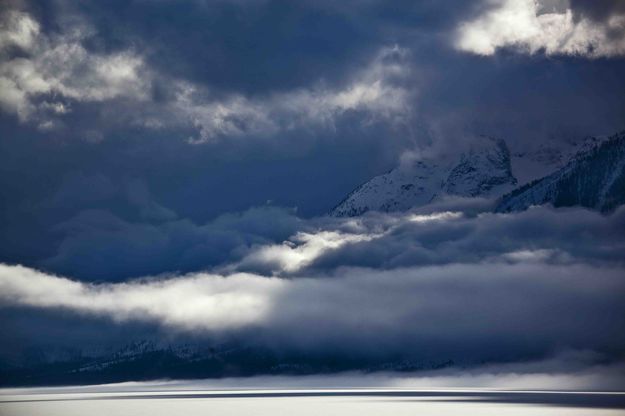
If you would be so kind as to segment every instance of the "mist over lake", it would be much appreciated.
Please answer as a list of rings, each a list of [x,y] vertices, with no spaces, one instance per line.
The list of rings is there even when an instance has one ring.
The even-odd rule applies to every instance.
[[[22,414],[89,414],[100,415],[122,413],[136,415],[154,412],[181,413],[193,415],[214,412],[222,414],[245,414],[266,415],[280,413],[287,409],[296,409],[303,414],[374,414],[386,413],[401,414],[440,414],[451,415],[478,412],[482,414],[529,415],[581,414],[604,415],[621,414],[625,406],[624,393],[575,390],[555,391],[548,386],[580,386],[592,379],[599,380],[600,374],[546,376],[535,374],[528,376],[493,374],[473,375],[473,389],[456,387],[468,381],[466,375],[453,374],[424,376],[412,374],[400,376],[393,374],[366,375],[353,373],[332,376],[278,377],[274,376],[198,381],[166,381],[147,383],[134,382],[108,385],[73,387],[6,389],[0,391],[0,409],[5,415]],[[541,386],[540,390],[522,390],[525,385]],[[498,388],[483,388],[490,385]]]

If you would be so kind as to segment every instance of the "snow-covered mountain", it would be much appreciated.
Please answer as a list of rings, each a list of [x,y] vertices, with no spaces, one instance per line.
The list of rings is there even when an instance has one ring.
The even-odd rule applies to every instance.
[[[576,193],[574,189],[558,191],[557,187],[574,186],[564,184],[563,179],[556,180],[556,176],[569,177],[563,172],[569,172],[575,166],[585,169],[583,176],[597,178],[592,186],[609,186],[613,173],[605,169],[621,169],[617,153],[611,165],[585,162],[580,165],[580,161],[597,150],[603,144],[619,138],[623,134],[611,137],[591,137],[577,141],[556,141],[543,143],[533,148],[511,152],[504,140],[482,137],[473,141],[472,146],[457,157],[423,158],[404,164],[373,178],[357,188],[332,210],[331,215],[339,217],[357,216],[369,211],[395,212],[425,205],[447,196],[497,198],[510,192],[498,206],[498,210],[517,210],[529,205],[551,202],[557,205],[583,205],[606,211],[617,202],[612,202],[614,190],[606,188],[605,193],[594,197],[579,195],[579,201],[573,196],[564,197],[565,192]],[[539,182],[544,189],[540,192],[536,188],[532,194],[524,192],[531,186],[538,186]],[[614,186],[619,186],[618,174],[614,173]]]
[[[497,195],[511,188],[517,184],[517,179],[512,175],[510,153],[506,144],[503,140],[487,139],[476,146],[471,147],[468,152],[462,154],[458,163],[451,169],[442,185],[440,194],[453,195],[467,197],[487,196]]]
[[[444,157],[437,159],[422,158],[402,165],[386,173],[373,178],[356,189],[331,211],[331,215],[341,217],[356,216],[371,210],[387,212],[402,211],[427,204],[446,195],[452,195],[466,197],[488,197],[497,196],[514,188],[518,180],[512,175],[511,157],[507,145],[503,140],[482,137],[474,141],[473,145],[458,157]]]
[[[356,189],[351,193],[338,205],[332,210],[331,215],[341,217],[357,216],[371,210],[388,212],[408,210],[412,207],[429,203],[440,189],[441,185],[445,178],[444,174],[448,169],[445,163],[440,163],[430,159],[422,159],[411,163],[407,166],[400,166],[386,173],[373,178]]]
[[[606,139],[607,136],[598,137],[591,136],[580,139],[574,140],[568,140],[561,138],[552,138],[533,147],[515,150],[511,156],[512,171],[520,186],[541,178],[548,175],[565,166],[574,156],[592,148],[598,143]]]
[[[504,212],[524,210],[533,205],[551,204],[556,207],[569,206],[583,206],[605,212],[610,211],[625,202],[625,131],[610,137],[587,139],[584,144],[565,166],[542,178],[531,182],[503,196],[495,211]]]

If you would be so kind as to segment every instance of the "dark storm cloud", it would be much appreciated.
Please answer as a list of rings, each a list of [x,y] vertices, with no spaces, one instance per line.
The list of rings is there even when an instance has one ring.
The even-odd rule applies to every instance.
[[[150,200],[139,211],[144,220],[127,221],[107,211],[94,209],[82,211],[70,219],[55,226],[53,232],[62,237],[55,253],[42,261],[42,267],[59,273],[91,279],[99,279],[120,281],[127,278],[172,271],[186,272],[216,266],[242,255],[251,245],[283,240],[293,233],[300,221],[290,210],[270,207],[251,209],[240,214],[223,214],[205,225],[198,225],[186,219],[177,219],[173,213]]]
[[[385,121],[384,134],[394,141],[424,144],[473,133],[543,137],[555,131],[579,135],[603,133],[623,128],[622,96],[619,92],[619,63],[602,63],[591,68],[605,73],[590,80],[583,63],[559,64],[540,60],[479,61],[453,51],[453,32],[463,20],[477,18],[495,6],[479,3],[400,2],[389,5],[374,1],[337,5],[325,2],[297,4],[267,1],[249,2],[144,2],[113,4],[58,2],[53,5],[24,7],[19,19],[35,27],[29,49],[34,72],[46,82],[33,89],[31,80],[7,78],[19,86],[7,100],[7,108],[52,135],[98,141],[117,135],[167,135],[176,139],[209,142],[235,136],[280,138],[293,135],[300,141],[330,134],[340,138],[350,134],[340,128],[343,118],[363,127],[360,134],[375,120]],[[380,56],[397,45],[406,54],[399,63],[404,73],[399,78]],[[66,71],[50,72],[60,49],[75,51],[64,55]],[[115,77],[103,77],[96,68],[114,64],[125,69]],[[566,107],[558,99],[569,92]],[[606,111],[587,111],[600,105]],[[556,96],[554,104],[543,98]],[[488,120],[478,115],[489,113]]]
[[[215,86],[220,89],[251,92],[271,91],[309,85],[313,81],[325,76],[330,79],[340,77],[345,67],[364,63],[371,51],[381,46],[374,33],[359,27],[343,15],[332,13],[311,4],[284,2],[193,2],[183,4],[168,2],[156,4],[145,2],[118,7],[90,4],[88,14],[96,17],[96,24],[103,28],[119,25],[120,21],[131,39],[148,40],[154,51],[149,60],[155,67],[171,75]],[[372,48],[364,48],[368,43]]]
[[[625,15],[625,5],[622,1],[616,0],[586,1],[582,0],[570,0],[570,6],[574,14],[579,18],[580,15],[589,17],[596,21],[605,21],[613,17]]]
[[[377,49],[400,42],[417,34],[436,34],[452,26],[459,16],[473,8],[462,1],[426,2],[397,1],[390,5],[383,1],[311,2],[262,1],[227,1],[192,1],[182,4],[175,2],[125,2],[102,4],[96,3],[66,4],[66,8],[89,17],[98,30],[95,44],[114,45],[142,44],[149,51],[148,58],[150,64],[167,74],[211,85],[218,89],[240,91],[250,94],[304,87],[321,79],[332,85],[348,82],[350,73],[368,62]]]
[[[514,148],[526,150],[550,137],[563,141],[591,134],[611,133],[625,128],[625,83],[620,32],[603,30],[623,10],[614,2],[563,3],[557,11],[573,10],[574,22],[558,15],[564,37],[580,40],[570,45],[542,37],[534,2],[286,2],[266,1],[172,2],[10,2],[2,11],[0,34],[0,245],[2,306],[29,316],[11,320],[24,337],[15,344],[40,343],[37,333],[43,326],[61,338],[78,321],[76,338],[101,342],[91,327],[119,329],[112,342],[122,342],[134,327],[141,334],[203,334],[238,337],[243,343],[320,355],[409,356],[465,360],[511,359],[547,355],[561,348],[590,349],[621,357],[624,347],[623,274],[625,210],[606,216],[580,209],[558,210],[539,208],[516,214],[489,214],[489,201],[443,201],[434,210],[397,215],[372,214],[349,220],[320,217],[358,184],[392,167],[404,152],[457,150],[478,133],[502,137]],[[502,38],[497,12],[527,5],[519,29],[528,24],[537,35],[528,39]],[[481,35],[458,47],[465,24]],[[588,29],[610,41],[588,49]]]
[[[330,145],[325,149],[288,149],[276,147],[267,155],[267,145],[250,146],[247,150],[234,146],[190,147],[183,143],[169,141],[147,146],[142,143],[109,140],[97,145],[68,145],[19,137],[4,142],[1,188],[3,216],[0,251],[4,261],[29,264],[81,278],[120,279],[158,272],[195,270],[216,265],[229,254],[221,245],[205,249],[217,254],[197,257],[198,261],[183,261],[176,255],[162,257],[164,269],[158,270],[150,264],[150,258],[127,260],[133,267],[125,270],[97,254],[106,247],[103,240],[107,235],[112,245],[111,253],[130,259],[139,253],[162,253],[157,248],[163,240],[150,238],[169,228],[165,235],[182,228],[189,237],[176,239],[181,244],[191,246],[204,232],[196,232],[222,214],[245,211],[250,206],[274,205],[298,208],[298,213],[305,216],[328,209],[328,200],[339,200],[352,181],[359,180],[358,172],[366,171],[364,176],[373,175],[380,166],[367,166],[367,156],[377,148],[379,154],[387,151],[377,139],[377,135],[353,137],[359,144],[357,149],[345,142]],[[79,241],[84,243],[81,254],[104,267],[91,267],[69,248]],[[142,244],[122,244],[116,249],[113,236],[122,240],[125,235]],[[280,212],[280,208],[259,210],[268,213],[264,221],[271,225],[273,212]],[[336,172],[352,165],[355,172],[346,172],[337,179]],[[176,242],[177,249],[166,243],[161,249],[184,250]],[[285,239],[293,230],[287,229],[278,238]],[[209,241],[216,241],[207,229]],[[133,186],[143,197],[134,195]],[[146,188],[151,199],[144,199]],[[120,246],[130,250],[122,253]],[[325,169],[317,169],[321,162]],[[95,217],[107,220],[94,221]],[[117,227],[114,233],[111,224]]]
[[[98,12],[82,13],[65,4],[57,29],[49,31],[32,13],[11,8],[2,13],[3,25],[0,35],[4,62],[0,69],[3,91],[0,95],[0,104],[5,112],[12,113],[23,123],[34,125],[42,132],[75,136],[91,142],[100,142],[120,127],[144,129],[155,134],[162,131],[193,143],[215,142],[225,138],[276,136],[289,131],[304,132],[308,130],[332,131],[343,117],[356,115],[362,127],[382,120],[391,127],[405,125],[408,115],[408,101],[412,93],[407,87],[407,64],[403,58],[407,52],[392,42],[360,42],[367,55],[361,59],[350,57],[347,52],[359,48],[342,47],[343,60],[332,58],[332,71],[317,70],[314,77],[304,74],[305,82],[289,86],[285,75],[277,74],[281,82],[271,78],[271,87],[254,92],[209,73],[201,80],[189,73],[171,73],[166,52],[152,51],[154,45],[163,45],[175,54],[186,49],[175,42],[155,43],[150,33],[121,33],[129,39],[127,44],[112,48],[93,48],[91,43],[111,32],[98,26]],[[184,33],[184,41],[194,56],[176,57],[176,62],[196,62],[203,74],[210,70],[258,85],[263,62],[268,62],[272,69],[287,67],[288,73],[301,74],[305,70],[316,70],[311,62],[321,62],[320,58],[306,49],[307,39],[288,38],[274,23],[266,33],[293,43],[292,50],[305,52],[310,62],[289,51],[280,51],[280,45],[268,40],[284,62],[277,61],[258,47],[239,49],[230,45],[231,36],[227,33],[219,36],[193,31]],[[238,25],[227,22],[221,28],[220,5],[215,11],[212,7],[191,12],[194,19],[200,17],[204,28],[221,32]],[[204,57],[201,52],[210,49],[208,43],[215,43],[234,57],[248,61],[234,63],[229,57],[216,52]],[[253,31],[235,30],[236,35],[253,42],[263,40]],[[349,38],[330,26],[319,32],[342,39]],[[198,33],[205,36],[194,44],[188,33]],[[297,17],[290,27],[293,33],[302,25]],[[272,11],[288,11],[289,6],[268,8]],[[302,64],[302,69],[289,68],[288,62]],[[252,74],[237,73],[237,68],[256,71]],[[317,9],[303,15],[317,18]],[[289,17],[277,16],[277,22],[290,21]],[[92,127],[85,126],[84,119],[90,119]],[[132,40],[143,37],[151,43]],[[259,50],[263,59],[251,53]],[[192,7],[200,7],[195,3],[185,3]],[[262,29],[272,23],[262,22]],[[211,59],[217,59],[221,66],[217,66]],[[251,13],[250,18],[255,18],[259,13]],[[339,75],[341,82],[332,81]],[[245,7],[241,13],[250,13]],[[312,51],[320,49],[313,44]]]
[[[22,262],[77,276],[91,276],[94,270],[70,266],[72,241],[81,241],[88,251],[90,233],[96,246],[112,222],[147,233],[135,241],[148,241],[155,219],[204,224],[225,212],[245,210],[271,200],[274,205],[298,207],[300,216],[324,214],[358,184],[393,166],[402,153],[432,145],[441,152],[463,147],[475,133],[505,137],[511,146],[521,149],[539,144],[551,135],[560,140],[621,130],[625,121],[624,62],[617,58],[599,61],[504,54],[486,59],[453,50],[454,29],[463,21],[477,18],[492,8],[483,3],[399,2],[314,3],[250,2],[185,2],[81,3],[60,1],[51,3],[12,2],[4,11],[3,41],[20,48],[3,52],[4,110],[1,114],[2,178],[1,259],[10,262]],[[141,182],[150,193],[150,202],[130,201],[127,190],[133,181]],[[123,277],[154,272],[156,267],[133,267]],[[173,261],[163,263],[163,271],[193,270]],[[110,272],[97,268],[102,279],[117,273]],[[81,232],[68,236],[68,223]],[[110,221],[93,222],[93,216],[107,217]],[[89,232],[75,224],[87,220]],[[188,145],[189,139],[205,143],[199,146]],[[201,267],[215,265],[207,259]]]

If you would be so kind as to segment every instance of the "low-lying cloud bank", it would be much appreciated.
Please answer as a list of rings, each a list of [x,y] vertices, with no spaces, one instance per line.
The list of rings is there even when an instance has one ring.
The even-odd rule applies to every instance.
[[[52,254],[34,266],[58,274],[83,280],[123,281],[128,278],[175,272],[182,274],[204,270],[227,274],[238,272],[283,276],[327,274],[340,267],[362,267],[378,269],[500,260],[511,262],[524,256],[529,260],[566,263],[583,262],[618,264],[623,263],[625,240],[625,208],[607,217],[585,209],[562,209],[538,208],[515,214],[494,214],[480,211],[488,209],[487,205],[473,207],[458,202],[445,206],[443,212],[425,209],[418,212],[391,215],[371,213],[361,218],[341,219],[322,217],[310,219],[299,218],[294,211],[268,206],[251,209],[242,213],[223,215],[205,224],[199,224],[174,216],[133,223],[104,210],[86,210],[55,227],[55,231],[60,240]]]
[[[0,285],[3,303],[41,308],[62,308],[77,312],[103,315],[120,322],[132,320],[153,320],[173,328],[194,331],[235,331],[252,327],[268,337],[264,342],[275,343],[277,347],[294,347],[310,350],[333,348],[369,354],[378,351],[399,353],[409,349],[426,355],[475,356],[550,352],[562,345],[575,348],[622,349],[625,345],[625,308],[622,302],[625,286],[623,268],[520,263],[457,264],[379,271],[368,269],[344,269],[327,278],[280,279],[248,274],[229,275],[197,274],[160,280],[104,285],[89,285],[16,266],[1,266]]]
[[[621,362],[606,364],[598,364],[592,353],[581,351],[569,351],[545,359],[520,363],[483,365],[470,368],[451,367],[443,369],[406,373],[380,372],[367,373],[359,372],[344,372],[335,374],[286,376],[261,376],[195,380],[158,380],[147,382],[128,382],[96,385],[57,387],[11,388],[0,389],[1,393],[6,395],[21,394],[97,393],[148,392],[159,392],[192,394],[198,392],[206,393],[233,390],[240,392],[247,390],[303,390],[312,389],[322,391],[330,389],[387,389],[396,390],[427,389],[468,389],[520,390],[621,391],[625,386],[625,364]]]
[[[353,357],[418,357],[425,360],[451,359],[460,361],[510,360],[549,355],[563,349],[588,349],[616,359],[625,349],[625,304],[624,225],[625,209],[606,217],[582,209],[560,210],[538,208],[515,214],[410,213],[399,215],[372,214],[359,219],[342,220],[327,218],[301,222],[293,238],[282,243],[253,245],[232,261],[209,272],[146,278],[119,283],[85,283],[14,265],[0,265],[0,302],[4,306],[68,310],[78,314],[104,316],[120,323],[150,321],[175,332],[244,337],[249,343],[276,349],[309,354],[348,354]]]

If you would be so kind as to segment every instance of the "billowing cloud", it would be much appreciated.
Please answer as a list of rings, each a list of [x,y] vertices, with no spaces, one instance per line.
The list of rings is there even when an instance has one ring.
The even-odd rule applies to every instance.
[[[138,283],[125,283],[103,286],[91,286],[66,279],[37,272],[31,269],[18,266],[2,266],[3,272],[2,291],[5,302],[15,296],[14,300],[19,304],[41,307],[60,307],[85,312],[108,315],[117,320],[137,319],[143,317],[154,319],[177,326],[214,330],[219,329],[235,329],[243,325],[249,325],[263,320],[272,295],[280,285],[277,280],[259,280],[247,275],[237,275],[225,278],[219,276],[199,275],[187,278]]]
[[[383,269],[456,263],[505,262],[509,263],[524,262],[559,264],[591,263],[620,264],[623,256],[622,247],[625,241],[619,234],[625,227],[624,218],[625,210],[619,210],[609,218],[584,209],[558,210],[542,207],[512,215],[493,214],[488,212],[464,214],[460,212],[421,212],[393,215],[371,213],[367,216],[342,222],[320,221],[302,224],[307,232],[281,243],[251,248],[242,261],[236,264],[236,270],[303,275],[314,272],[329,272],[343,266]],[[597,245],[595,241],[606,241],[604,245]]]
[[[489,213],[489,204],[445,206],[437,205],[404,214],[388,214],[371,213],[361,218],[339,219],[323,217],[302,220],[291,210],[266,206],[224,215],[202,224],[184,218],[153,200],[141,182],[132,181],[119,191],[103,177],[77,177],[71,181],[87,181],[89,191],[74,197],[74,185],[56,194],[48,209],[50,215],[55,213],[61,201],[81,210],[70,218],[57,223],[54,229],[58,242],[49,255],[40,259],[39,266],[59,273],[91,280],[100,279],[118,280],[162,272],[189,272],[206,269],[228,272],[239,271],[284,275],[305,275],[313,271],[330,271],[340,266],[390,268],[464,262],[528,259],[565,263],[585,261],[615,264],[622,260],[621,244],[625,244],[625,211],[621,209],[606,217],[594,212],[577,208],[557,210],[542,207],[511,215]],[[102,203],[103,198],[119,198],[120,194],[131,199],[126,215],[92,207]],[[427,211],[442,208],[456,211]]]
[[[39,115],[39,125],[43,128],[50,127],[55,121],[46,116],[60,115],[70,111],[67,99],[83,102],[97,102],[120,97],[130,97],[141,100],[147,97],[149,82],[142,59],[131,51],[126,51],[104,54],[96,54],[87,50],[83,45],[91,30],[87,24],[75,24],[60,34],[48,35],[42,33],[38,22],[27,13],[9,10],[1,16],[3,23],[0,29],[0,51],[2,58],[0,65],[0,105],[7,111],[15,113],[23,121]]]
[[[15,46],[27,50],[32,48],[39,33],[39,24],[32,19],[29,15],[15,11],[10,11],[2,16],[0,43],[0,50],[4,50]]]
[[[586,349],[616,356],[625,346],[622,297],[625,293],[623,274],[623,209],[608,217],[580,209],[558,211],[539,207],[526,213],[465,215],[448,213],[392,215],[373,214],[358,220],[315,219],[295,227],[304,230],[282,243],[257,243],[233,250],[227,264],[211,271],[143,278],[119,283],[85,283],[19,266],[3,265],[0,270],[1,305],[71,311],[79,315],[102,316],[121,323],[152,322],[176,332],[241,335],[254,345],[314,353],[347,351],[364,356],[413,355],[430,359],[487,360],[549,355],[563,348]]]
[[[308,87],[254,97],[239,93],[217,94],[211,88],[195,82],[160,74],[150,67],[141,54],[131,48],[109,53],[95,53],[84,45],[94,34],[94,29],[85,21],[73,22],[60,33],[44,34],[39,24],[29,13],[11,10],[2,15],[3,25],[0,29],[0,50],[4,54],[0,69],[0,104],[4,110],[16,114],[21,121],[35,121],[42,130],[51,129],[58,125],[59,117],[71,111],[73,102],[101,102],[122,98],[141,103],[133,105],[133,111],[123,118],[131,125],[153,130],[194,128],[198,134],[188,139],[193,143],[202,143],[232,136],[268,136],[295,129],[322,128],[332,130],[337,119],[349,112],[363,112],[363,125],[379,120],[394,124],[406,122],[409,114],[408,101],[412,92],[403,82],[410,71],[405,59],[407,51],[397,46],[382,48],[367,66],[351,76],[344,86],[328,86],[319,78]],[[159,85],[167,85],[168,100],[163,104],[153,99]]]
[[[364,241],[369,241],[380,236],[373,234],[348,234],[335,231],[320,231],[315,233],[299,232],[290,239],[279,244],[262,246],[245,256],[235,268],[268,268],[280,272],[295,272],[310,264],[325,252],[335,250],[347,244]]]
[[[43,260],[42,266],[60,272],[93,280],[102,279],[118,281],[128,278],[167,271],[171,272],[178,271],[185,272],[226,265],[246,255],[252,247],[261,247],[286,238],[297,231],[301,222],[291,210],[270,207],[254,208],[242,213],[225,214],[203,225],[198,225],[187,219],[176,218],[173,212],[149,199],[135,206],[144,220],[133,222],[119,217],[105,210],[85,209],[75,216],[57,225],[55,232],[63,238],[53,255]]]
[[[394,361],[408,355],[437,361],[541,358],[561,348],[588,349],[601,356],[622,359],[625,209],[604,216],[588,210],[540,207],[513,214],[492,214],[489,200],[450,198],[404,214],[369,213],[359,218],[340,219],[323,216],[356,185],[396,165],[402,154],[434,155],[463,150],[481,133],[505,139],[514,153],[551,158],[562,144],[588,134],[610,134],[624,127],[622,2],[559,1],[399,2],[392,6],[376,0],[364,2],[134,2],[120,6],[99,2],[11,2],[0,12],[0,259],[2,324],[10,338],[0,352],[53,343],[119,346],[132,337],[226,339],[254,346],[339,356],[377,355]],[[473,54],[491,55],[509,48],[524,53],[477,60]],[[611,59],[544,59],[536,57],[561,55]]]
[[[523,52],[532,54],[543,51],[548,55],[572,55],[593,58],[619,56],[625,55],[625,13],[613,13],[601,20],[595,20],[584,14],[577,15],[567,2],[542,2],[535,0],[496,0],[487,3],[490,7],[475,19],[462,23],[459,27],[456,35],[455,46],[461,50],[481,55],[492,55],[500,48],[513,48]]]
[[[625,288],[622,268],[518,262],[517,263],[459,264],[379,271],[368,269],[350,269],[336,273],[330,278],[299,278],[290,280],[247,274],[225,276],[201,273],[179,277],[114,284],[90,285],[16,266],[1,266],[0,285],[3,304],[43,308],[59,308],[75,312],[105,316],[119,322],[148,320],[156,322],[175,330],[235,333],[240,330],[254,328],[259,339],[248,341],[288,350],[300,349],[311,352],[348,350],[358,355],[411,353],[427,359],[485,359],[489,356],[502,359],[517,356],[553,353],[563,347],[602,351],[619,350],[625,346],[622,298]]]

